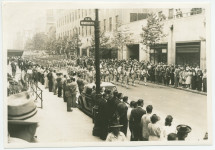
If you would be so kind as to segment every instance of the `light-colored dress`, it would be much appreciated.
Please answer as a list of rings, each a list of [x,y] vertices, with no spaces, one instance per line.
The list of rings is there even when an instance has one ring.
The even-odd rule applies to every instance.
[[[168,141],[167,140],[168,134],[172,133],[176,133],[176,127],[174,126],[164,126],[162,129],[162,133],[163,131],[162,136],[162,140]]]
[[[144,138],[148,139],[149,137],[148,125],[151,121],[150,120],[151,114],[146,113],[148,114],[143,115],[141,119],[142,134],[143,138]]]
[[[107,135],[106,142],[121,142],[126,141],[126,138],[123,132],[119,132],[119,135],[117,136],[115,136],[112,132]]]
[[[149,141],[159,141],[160,139],[161,133],[161,129],[159,124],[157,123],[154,124],[150,123],[148,125],[149,139]]]
[[[188,71],[190,72],[187,72],[186,84],[189,84],[187,85],[191,84],[192,76],[192,72]]]

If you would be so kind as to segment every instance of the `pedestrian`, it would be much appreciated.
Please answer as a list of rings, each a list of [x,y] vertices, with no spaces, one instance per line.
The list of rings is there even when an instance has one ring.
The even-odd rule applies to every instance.
[[[49,92],[52,92],[53,90],[53,76],[51,68],[49,72],[47,75],[48,80],[48,84]]]
[[[187,125],[181,125],[183,124],[179,125],[175,128],[177,129],[177,134],[178,140],[182,140],[183,142],[187,137],[189,132],[190,133],[192,131],[191,127]]]
[[[147,113],[146,112],[143,108],[142,108],[144,104],[144,101],[141,99],[140,98],[137,102],[138,105],[136,109],[135,107],[131,112],[130,118],[129,121],[129,125],[131,129],[133,132],[133,137],[134,135],[133,140],[136,141],[141,141],[142,139],[141,124],[140,126],[142,116]]]
[[[159,141],[161,136],[161,128],[159,124],[158,123],[159,119],[160,121],[160,117],[155,114],[154,114],[149,118],[151,119],[151,123],[148,124],[149,139],[149,141]]]
[[[205,69],[203,73],[203,78],[202,76],[203,80],[203,92],[207,92],[207,70]]]
[[[7,100],[8,108],[8,136],[9,134],[8,141],[10,143],[15,143],[19,144],[30,143],[36,143],[37,141],[35,134],[39,123],[38,121],[37,114],[37,107],[35,104],[33,99],[31,99],[27,93],[28,92],[23,92],[13,95],[9,96]],[[18,103],[17,104],[17,99],[20,102]]]
[[[127,117],[128,105],[127,107],[128,97],[126,96],[123,97],[123,102],[119,103],[117,106],[117,110],[119,117],[119,123],[123,125],[123,126],[120,131],[122,131],[125,135],[125,136],[127,135],[128,121]]]
[[[168,115],[165,119],[165,126],[163,128],[163,132],[162,136],[164,137],[161,137],[165,140],[167,140],[169,134],[172,133],[176,133],[176,130],[174,126],[172,126],[173,117],[170,115]]]
[[[97,118],[98,122],[98,125],[100,129],[99,135],[102,140],[106,140],[106,139],[108,132],[108,113],[107,100],[103,97],[100,95],[99,94],[98,107],[98,114]]]
[[[57,73],[57,79],[56,77],[57,87],[58,97],[62,97],[62,93],[63,85],[62,76],[61,78],[62,73]]]
[[[167,140],[170,141],[177,141],[178,139],[177,134],[175,133],[171,133],[167,135]]]
[[[123,132],[120,131],[120,128],[124,125],[120,125],[118,121],[116,121],[118,120],[114,121],[110,127],[111,132],[107,135],[106,142],[122,142],[126,141],[126,138]]]
[[[148,105],[146,108],[147,113],[142,116],[141,121],[142,135],[142,140],[144,141],[148,141],[149,138],[148,125],[151,121],[150,119],[153,108],[153,106],[152,105]]]
[[[71,112],[74,110],[71,109],[72,105],[72,93],[71,95],[72,91],[72,85],[71,84],[72,80],[71,79],[67,79],[67,84],[65,90],[65,95],[67,102],[67,112]]]

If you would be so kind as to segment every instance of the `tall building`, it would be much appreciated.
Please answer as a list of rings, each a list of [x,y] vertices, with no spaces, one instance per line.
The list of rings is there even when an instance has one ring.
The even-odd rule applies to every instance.
[[[206,31],[205,10],[200,8],[180,9],[167,8],[163,9],[103,9],[99,10],[100,31],[111,36],[115,30],[126,30],[126,32],[132,33],[130,37],[132,39],[132,43],[126,44],[124,45],[123,50],[118,50],[118,59],[136,59],[140,61],[143,60],[149,61],[155,64],[162,62],[168,64],[174,64],[185,65],[183,64],[197,65],[202,68],[206,68],[206,39],[205,35]],[[81,36],[82,45],[80,48],[80,55],[89,55],[89,48],[90,50],[92,36],[94,35],[94,27],[86,26],[80,26],[80,20],[82,20],[86,17],[91,17],[93,21],[95,18],[95,13],[93,9],[78,9],[74,10],[62,10],[58,12],[57,22],[56,29],[56,33],[57,39],[66,35],[71,37],[76,32]],[[156,14],[160,19],[160,23],[163,24],[163,31],[166,37],[162,38],[160,42],[153,47],[147,47],[142,43],[142,39],[141,35],[143,32],[142,27],[146,26],[147,22],[147,14],[151,12]]]

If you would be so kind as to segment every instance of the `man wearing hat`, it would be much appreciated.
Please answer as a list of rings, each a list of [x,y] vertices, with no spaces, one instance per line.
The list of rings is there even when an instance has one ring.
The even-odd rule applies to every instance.
[[[10,143],[33,143],[37,142],[35,136],[36,130],[38,126],[38,119],[36,119],[37,107],[34,102],[29,96],[27,92],[23,92],[21,93],[15,94],[8,97],[8,136],[9,134],[8,141]]]
[[[107,136],[106,141],[107,142],[121,142],[126,141],[126,138],[123,132],[120,131],[120,128],[124,126],[122,125],[120,125],[118,120],[116,117],[115,119],[112,123],[110,127],[111,131]]]
[[[189,134],[192,130],[190,126],[186,125],[179,125],[176,127],[177,131],[178,140],[186,140],[184,139],[188,136],[188,132]]]

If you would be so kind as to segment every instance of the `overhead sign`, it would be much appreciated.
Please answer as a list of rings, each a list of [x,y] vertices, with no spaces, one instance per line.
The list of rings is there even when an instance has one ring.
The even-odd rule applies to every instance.
[[[94,21],[89,17],[85,17],[84,20],[81,20],[80,23],[81,26],[95,26],[95,21]]]

